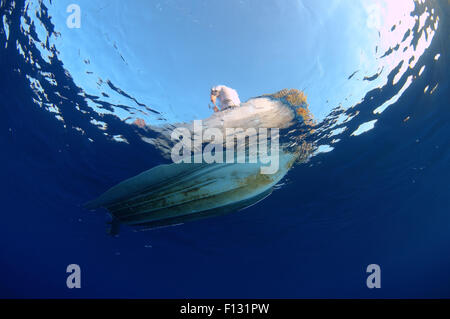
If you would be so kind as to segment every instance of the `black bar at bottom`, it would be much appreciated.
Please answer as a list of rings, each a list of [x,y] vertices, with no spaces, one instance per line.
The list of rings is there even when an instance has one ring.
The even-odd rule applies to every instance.
[[[106,312],[125,311],[131,313],[141,312],[143,318],[236,318],[295,318],[305,317],[306,312],[313,316],[340,310],[351,313],[366,315],[378,312],[386,314],[384,306],[390,307],[397,306],[402,309],[411,311],[420,306],[430,307],[435,311],[437,306],[443,306],[449,309],[450,299],[152,299],[148,300],[144,299],[2,299],[0,303],[2,311],[11,308],[16,314],[22,310],[31,311],[43,311],[48,312],[49,309],[65,309],[64,314],[73,314],[73,312],[88,313],[93,309]],[[361,312],[361,308],[366,310]]]

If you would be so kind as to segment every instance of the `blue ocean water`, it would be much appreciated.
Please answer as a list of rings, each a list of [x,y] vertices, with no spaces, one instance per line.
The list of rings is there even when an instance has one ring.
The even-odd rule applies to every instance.
[[[393,59],[372,69],[368,63],[347,72],[345,56],[352,49],[351,38],[365,51],[360,35],[344,32],[349,42],[333,46],[334,54],[325,44],[332,41],[325,14],[343,18],[338,5],[334,14],[305,1],[299,10],[316,23],[301,30],[312,38],[290,39],[300,45],[299,49],[277,33],[276,47],[258,48],[262,19],[277,32],[284,31],[280,16],[289,16],[288,8],[266,4],[246,23],[253,47],[254,65],[244,51],[237,50],[225,40],[219,42],[223,46],[179,51],[171,41],[181,31],[183,39],[207,37],[208,33],[195,26],[183,31],[183,18],[202,23],[201,5],[172,1],[151,4],[149,23],[154,29],[136,31],[143,2],[113,3],[112,14],[130,17],[98,31],[103,37],[83,40],[65,25],[67,1],[0,1],[1,22],[0,35],[1,174],[2,230],[0,234],[0,297],[56,297],[193,298],[197,297],[314,298],[409,298],[450,297],[450,166],[450,118],[448,90],[448,1],[417,1],[405,17],[414,20],[397,42],[381,53],[383,35],[373,50],[378,62]],[[308,162],[294,166],[272,196],[244,211],[167,228],[137,233],[132,227],[122,227],[119,237],[108,236],[104,230],[109,219],[105,211],[89,212],[81,206],[117,183],[167,161],[156,146],[145,139],[158,137],[158,132],[135,124],[138,118],[153,126],[207,117],[208,85],[228,79],[241,93],[242,100],[290,86],[305,90],[318,123],[313,142],[320,148]],[[224,68],[249,66],[240,75],[212,74],[209,68],[188,74],[193,83],[183,80],[185,61],[217,65],[215,50],[234,54],[234,60],[220,60]],[[66,288],[66,266],[77,263],[82,268],[82,289]],[[381,289],[366,288],[366,266],[375,263],[381,266]],[[147,65],[134,46],[141,48],[150,46],[156,56],[175,65],[172,70],[163,69],[163,60]],[[235,12],[237,18],[256,3],[233,1],[216,11]],[[268,76],[259,80],[258,61],[275,61],[265,71]],[[280,56],[297,61],[306,71],[293,72],[288,60],[277,61]],[[88,23],[96,10],[79,1]],[[173,16],[169,23],[155,13],[169,11]],[[197,86],[205,92],[197,110]],[[387,27],[390,33],[403,27],[401,23]],[[308,55],[329,57],[312,63]],[[110,52],[100,47],[100,39],[109,44]],[[233,23],[223,32],[237,32]],[[358,22],[357,8],[349,17]],[[343,30],[350,19],[339,19]],[[220,25],[213,33],[221,35]]]

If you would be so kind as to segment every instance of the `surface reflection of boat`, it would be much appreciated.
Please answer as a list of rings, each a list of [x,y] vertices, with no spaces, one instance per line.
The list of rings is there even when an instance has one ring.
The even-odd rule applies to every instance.
[[[249,128],[275,128],[284,129],[289,128],[299,123],[304,123],[309,126],[313,126],[313,116],[309,111],[306,96],[303,91],[295,89],[284,89],[276,93],[264,95],[250,99],[239,106],[214,113],[209,117],[202,120],[203,129],[214,128],[222,129],[224,137],[226,128],[241,128],[245,130]],[[178,128],[184,127],[194,133],[194,122],[188,123],[179,123],[172,125],[158,127],[154,126],[148,127],[151,131],[159,133],[159,136],[155,138],[142,137],[143,140],[153,145],[162,152],[165,157],[169,158],[173,145],[180,141],[172,139],[171,134],[175,126]]]

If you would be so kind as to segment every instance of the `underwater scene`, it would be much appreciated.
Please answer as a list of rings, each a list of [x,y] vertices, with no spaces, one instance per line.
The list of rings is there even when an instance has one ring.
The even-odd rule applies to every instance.
[[[1,167],[0,298],[450,298],[450,111],[448,87],[449,5],[448,0],[226,0],[129,0],[0,0],[0,115]]]

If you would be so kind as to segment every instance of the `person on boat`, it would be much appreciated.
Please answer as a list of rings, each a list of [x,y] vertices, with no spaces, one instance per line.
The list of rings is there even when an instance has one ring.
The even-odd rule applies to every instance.
[[[214,106],[213,108],[215,112],[217,112],[236,107],[240,105],[240,100],[238,94],[235,90],[224,85],[219,85],[211,88],[211,101]],[[220,110],[216,104],[217,99],[218,99]]]

